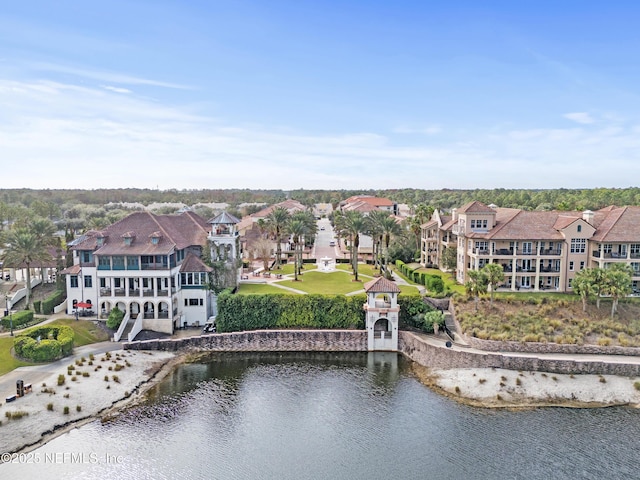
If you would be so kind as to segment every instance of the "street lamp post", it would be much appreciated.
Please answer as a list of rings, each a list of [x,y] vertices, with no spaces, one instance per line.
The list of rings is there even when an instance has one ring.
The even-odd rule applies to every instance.
[[[12,336],[14,335],[13,330],[12,315],[11,310],[11,306],[8,295],[6,295],[5,298],[6,305],[10,323],[10,335]]]

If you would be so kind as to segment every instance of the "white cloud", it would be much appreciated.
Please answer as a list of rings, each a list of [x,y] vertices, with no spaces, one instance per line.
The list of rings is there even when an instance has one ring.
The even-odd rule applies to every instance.
[[[100,86],[106,90],[112,91],[118,93],[127,94],[132,93],[132,91],[128,89],[106,85],[102,85]]]
[[[596,121],[591,117],[589,113],[585,112],[572,112],[574,113],[569,113],[562,115],[566,118],[581,124],[591,124]]]
[[[608,125],[587,131],[579,127],[562,129],[541,128],[526,130],[487,127],[486,131],[468,131],[455,140],[413,137],[408,145],[406,136],[357,131],[323,135],[289,129],[237,124],[132,95],[123,95],[106,85],[93,88],[66,83],[43,81],[18,82],[0,79],[0,150],[2,154],[2,187],[7,188],[89,188],[112,187],[176,188],[312,188],[335,189],[372,188],[540,188],[614,186],[627,186],[628,179],[640,178],[640,140],[635,123]]]
[[[57,64],[41,62],[28,64],[32,69],[42,72],[52,72],[68,74],[109,83],[115,83],[133,85],[143,85],[184,90],[193,89],[190,86],[150,79],[114,72],[71,67]]]

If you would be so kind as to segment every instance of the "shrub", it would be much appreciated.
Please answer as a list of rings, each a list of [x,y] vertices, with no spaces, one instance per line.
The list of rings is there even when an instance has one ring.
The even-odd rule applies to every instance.
[[[29,310],[22,310],[17,312],[13,313],[9,316],[4,316],[0,322],[5,329],[9,329],[12,323],[14,328],[18,328],[33,322],[34,312]]]
[[[640,391],[640,381],[636,381],[635,383],[634,381],[634,387],[635,389]]]
[[[63,412],[65,415],[69,414],[70,408],[69,410],[69,406],[65,406],[63,410]]]
[[[79,412],[81,411],[81,406],[79,405],[76,406],[76,411]]]
[[[57,290],[49,295],[42,303],[41,307],[43,315],[50,315],[53,311],[55,307],[63,302],[66,297],[66,290]]]
[[[35,313],[40,314],[41,312],[41,301],[37,300],[33,302],[33,305]]]
[[[116,306],[111,309],[108,318],[106,322],[107,327],[115,330],[119,327],[124,317],[124,313]]]
[[[14,349],[17,355],[38,362],[47,362],[55,360],[71,353],[73,346],[73,340],[74,332],[70,327],[62,326],[43,326],[29,329],[17,336],[14,342]]]
[[[53,403],[48,403],[47,406],[47,410],[49,411],[53,411]]]
[[[62,374],[60,374],[57,381],[59,387],[65,383],[65,376]]]

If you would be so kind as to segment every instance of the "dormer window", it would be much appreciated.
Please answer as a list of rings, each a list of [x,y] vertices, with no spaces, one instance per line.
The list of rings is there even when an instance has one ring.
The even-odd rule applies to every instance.
[[[104,239],[106,239],[102,236],[98,236],[97,238],[96,236],[96,243],[97,247],[102,247],[104,244]]]
[[[153,245],[157,245],[159,242],[159,238],[157,237],[153,237],[151,238],[151,242]]]
[[[151,243],[154,245],[157,245],[162,235],[159,231],[153,232],[150,236]]]
[[[131,246],[132,243],[134,238],[135,238],[135,234],[134,233],[130,231],[123,234],[122,236],[124,243],[125,246]]]

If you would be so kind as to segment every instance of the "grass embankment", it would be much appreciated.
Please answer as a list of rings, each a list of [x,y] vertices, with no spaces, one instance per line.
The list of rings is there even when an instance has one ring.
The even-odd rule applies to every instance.
[[[612,319],[610,315],[611,303],[610,299],[602,299],[599,310],[592,302],[587,306],[587,310],[583,313],[581,300],[576,295],[556,294],[497,294],[493,307],[485,297],[479,303],[477,312],[473,299],[462,296],[454,298],[456,315],[465,334],[482,339],[507,341],[548,342],[567,344],[592,344],[604,346],[616,345],[640,347],[640,302],[636,299],[626,299],[619,304],[618,313]]]
[[[53,326],[62,325],[71,327],[74,331],[74,346],[81,346],[89,344],[108,340],[110,336],[91,321],[87,321],[70,319],[61,319],[49,324]],[[24,366],[33,365],[33,363],[26,362],[15,358],[11,353],[13,347],[14,337],[9,336],[0,338],[0,375],[3,375],[19,367]]]

